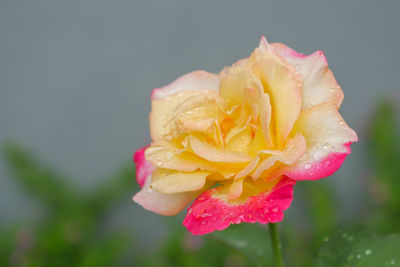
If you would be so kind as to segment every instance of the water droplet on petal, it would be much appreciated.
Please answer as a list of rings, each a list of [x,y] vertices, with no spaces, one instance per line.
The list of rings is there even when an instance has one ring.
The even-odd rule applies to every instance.
[[[278,208],[274,208],[271,210],[275,213],[278,213],[279,211],[279,209]]]
[[[310,169],[312,167],[312,163],[306,163],[304,166],[305,169]]]

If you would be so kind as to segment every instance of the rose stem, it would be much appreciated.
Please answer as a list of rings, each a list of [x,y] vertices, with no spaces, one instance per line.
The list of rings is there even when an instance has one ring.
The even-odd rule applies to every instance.
[[[274,256],[275,266],[278,267],[282,267],[284,266],[282,256],[281,247],[278,230],[277,223],[269,223],[269,229],[271,241],[272,248]]]

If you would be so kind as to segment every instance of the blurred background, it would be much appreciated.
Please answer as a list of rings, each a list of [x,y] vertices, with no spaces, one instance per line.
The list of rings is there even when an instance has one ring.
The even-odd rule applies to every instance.
[[[149,143],[148,117],[151,90],[169,83],[184,73],[199,69],[216,72],[240,58],[247,57],[258,44],[262,34],[271,42],[282,42],[305,54],[318,50],[325,51],[330,67],[346,95],[340,111],[347,122],[359,135],[360,142],[352,145],[353,152],[333,177],[310,184],[303,182],[296,187],[293,205],[286,213],[283,229],[287,257],[300,265],[308,266],[318,247],[337,227],[363,224],[371,230],[382,234],[400,231],[400,200],[399,90],[400,2],[395,0],[381,1],[362,0],[344,1],[184,1],[72,0],[66,1],[44,0],[0,0],[0,143],[3,152],[0,157],[0,266],[214,266],[252,266],[253,262],[244,255],[236,253],[235,246],[223,245],[220,236],[195,238],[187,234],[181,225],[182,215],[172,218],[165,218],[146,211],[130,200],[137,189],[131,158],[135,150]],[[306,252],[300,248],[311,246]]]

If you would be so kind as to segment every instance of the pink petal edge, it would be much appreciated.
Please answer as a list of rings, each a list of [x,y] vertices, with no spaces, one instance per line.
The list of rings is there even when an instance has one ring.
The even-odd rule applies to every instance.
[[[351,152],[350,146],[353,142],[348,142],[350,143],[344,144],[348,151],[344,153],[333,152],[323,159],[319,161],[309,163],[309,168],[307,165],[295,166],[289,166],[289,169],[284,171],[283,173],[292,179],[297,180],[315,180],[324,178],[329,176],[336,172],[341,166],[345,160],[345,159]]]
[[[155,168],[150,162],[146,160],[145,155],[145,150],[146,150],[148,146],[141,148],[136,151],[133,156],[133,161],[135,162],[136,166],[136,177],[137,181],[141,188],[142,187],[143,187],[145,183],[147,178],[155,169]]]
[[[283,210],[285,210],[290,206],[293,199],[293,187],[296,182],[289,178],[285,177],[270,191],[251,197],[243,204],[232,205],[220,199],[213,197],[211,194],[219,188],[214,188],[206,191],[199,196],[188,209],[187,214],[182,224],[194,235],[201,235],[210,233],[216,230],[223,230],[232,224],[239,224],[243,222],[250,223],[258,222],[263,224],[268,223],[273,223],[281,221],[284,216]]]

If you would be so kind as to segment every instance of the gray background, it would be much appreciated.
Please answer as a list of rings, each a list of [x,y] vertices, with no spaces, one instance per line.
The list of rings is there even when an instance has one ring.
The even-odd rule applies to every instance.
[[[352,146],[353,153],[333,179],[326,180],[335,184],[346,216],[354,215],[361,200],[356,196],[368,175],[363,150],[364,129],[376,98],[384,94],[399,99],[400,0],[373,1],[361,0],[331,1],[215,1],[196,1],[70,0],[66,1],[46,0],[0,0],[0,144],[7,140],[15,140],[27,146],[43,159],[85,190],[89,190],[105,180],[118,165],[130,160],[135,149],[148,143],[148,115],[152,88],[165,85],[184,73],[199,69],[217,72],[224,66],[249,55],[257,45],[261,35],[265,34],[269,40],[282,42],[306,54],[319,49],[323,50],[338,81],[343,87],[345,98],[341,111],[346,120],[360,134],[360,142]],[[30,221],[38,217],[36,205],[20,193],[9,172],[0,161],[0,224],[9,225],[19,219]],[[127,198],[126,205],[115,213],[112,220],[119,227],[132,227],[145,234],[161,220],[158,216],[144,211]],[[296,212],[296,204],[288,213],[289,217]],[[162,234],[162,228],[153,230],[155,235]]]

